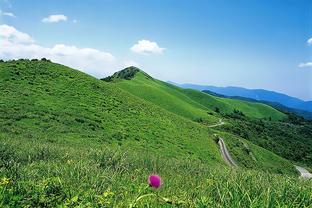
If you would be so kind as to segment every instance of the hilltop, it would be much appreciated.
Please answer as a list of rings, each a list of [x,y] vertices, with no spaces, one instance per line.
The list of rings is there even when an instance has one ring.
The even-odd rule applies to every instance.
[[[132,66],[124,69],[115,73],[111,76],[109,76],[105,78],[101,79],[104,81],[110,82],[116,80],[122,79],[129,80],[133,78],[136,74],[136,73],[140,72],[145,74],[145,76],[151,78],[151,77],[139,69],[139,68]]]

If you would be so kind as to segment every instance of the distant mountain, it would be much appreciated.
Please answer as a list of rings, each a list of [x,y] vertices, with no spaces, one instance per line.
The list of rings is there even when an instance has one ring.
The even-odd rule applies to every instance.
[[[227,96],[236,96],[248,98],[260,101],[265,101],[269,102],[278,103],[286,107],[305,111],[312,112],[312,101],[303,101],[303,100],[280,93],[277,92],[260,89],[248,89],[240,87],[231,87],[233,86],[225,87],[205,86],[201,85],[191,84],[181,84],[173,83],[176,85],[183,88],[187,88],[194,89],[202,91],[206,90],[219,94]]]
[[[311,120],[312,120],[312,112],[302,110],[293,108],[287,107],[279,103],[275,102],[271,102],[267,101],[257,100],[250,98],[243,97],[237,96],[227,96],[220,94],[207,90],[205,90],[201,91],[211,95],[216,96],[223,98],[228,98],[240,100],[246,101],[253,102],[261,103],[269,105],[283,112],[293,113],[304,118],[304,119]]]

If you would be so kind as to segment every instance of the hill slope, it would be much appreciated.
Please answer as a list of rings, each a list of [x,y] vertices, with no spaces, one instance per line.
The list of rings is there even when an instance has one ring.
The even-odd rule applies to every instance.
[[[275,109],[270,106],[264,104],[245,101],[218,97],[209,95],[205,93],[190,89],[185,89],[184,92],[190,97],[205,106],[212,109],[218,107],[220,111],[221,112],[229,114],[232,113],[234,109],[241,111],[245,115],[250,118],[255,118],[259,119],[264,118],[270,118],[274,120],[281,120],[286,118],[287,116],[281,112]]]
[[[131,78],[120,78],[119,74],[127,74],[123,70],[114,74],[109,80],[111,84],[129,92],[138,97],[176,114],[203,124],[207,126],[207,118],[222,118],[226,125],[215,127],[222,132],[227,132],[238,137],[229,136],[235,140],[239,137],[246,139],[259,146],[275,153],[282,157],[295,162],[305,163],[307,165],[311,165],[311,134],[312,126],[310,122],[292,116],[288,116],[270,106],[265,104],[213,96],[196,90],[188,89],[183,89],[161,81],[152,78],[145,73],[136,68],[133,68],[136,72],[132,74]],[[207,111],[207,117],[202,117],[203,114],[195,114],[203,110]],[[267,152],[257,149],[262,155],[267,155]],[[242,154],[240,160],[244,160],[244,154]],[[265,156],[261,158],[272,158],[272,156]],[[256,164],[249,167],[258,168]],[[131,68],[126,68],[127,72],[131,71]],[[218,108],[219,113],[213,111]],[[199,111],[191,110],[192,109],[199,109]],[[208,126],[212,123],[208,121]]]
[[[127,88],[147,94],[164,102],[164,104],[147,102],[121,89],[125,81],[119,81],[115,83],[107,83],[65,66],[44,61],[26,61],[11,61],[0,64],[0,86],[1,92],[0,127],[1,137],[19,141],[20,139],[45,143],[51,141],[58,144],[87,144],[91,146],[103,145],[108,146],[117,146],[134,151],[151,154],[165,158],[193,158],[211,166],[224,166],[224,162],[221,157],[218,146],[213,139],[213,134],[212,130],[203,125],[193,121],[183,114],[190,107],[195,113],[199,112],[217,121],[215,117],[206,113],[209,109],[193,100],[185,93],[178,88],[153,79],[145,74],[138,72],[127,84],[134,81],[134,88]],[[280,157],[270,161],[285,172],[292,172],[293,168],[289,162],[288,169],[281,165]],[[141,81],[151,88],[139,90]],[[173,111],[178,104],[182,106],[181,109],[185,111]],[[160,99],[162,95],[165,99]],[[186,109],[182,108],[187,105]]]
[[[217,108],[226,113],[232,113],[234,109],[240,110],[247,116],[253,118],[263,118],[282,119],[286,117],[284,114],[266,105],[244,101],[240,101],[220,98],[208,95],[199,91],[179,88],[173,85],[158,80],[152,79],[143,72],[135,68],[128,68],[119,72],[108,78],[110,81],[115,80],[114,83],[123,89],[143,99],[151,102],[159,106],[179,115],[196,120],[200,119],[205,121],[205,120],[216,122],[215,115],[214,116],[210,115]],[[131,69],[135,72],[131,79],[120,79],[120,74],[125,74],[125,71],[130,71]]]
[[[276,103],[279,103],[287,107],[312,112],[312,101],[304,101],[294,97],[289,96],[284,94],[266,90],[260,89],[248,89],[240,87],[222,87],[208,86],[189,84],[178,84],[174,83],[174,84],[183,88],[195,89],[201,91],[206,90],[223,95],[228,96],[237,96],[254,99],[255,100],[259,100]]]
[[[144,100],[121,89],[114,84],[101,81],[76,70],[46,61],[34,61],[23,60],[0,63],[0,207],[72,207],[76,206],[87,207],[128,207],[132,204],[154,207],[167,206],[197,207],[207,205],[218,207],[265,206],[269,199],[272,206],[291,206],[295,201],[305,206],[309,205],[311,182],[300,181],[296,178],[253,171],[227,169],[212,135],[221,132],[197,123]],[[249,145],[262,166],[256,167],[249,156],[238,164],[252,164],[251,168],[291,175],[295,174],[292,164],[286,160],[253,145]],[[162,175],[164,185],[158,190],[159,196],[166,196],[164,201],[150,195],[137,203],[139,197],[152,192],[146,184],[146,177],[153,172]],[[242,139],[232,136],[228,148],[234,151],[236,147],[235,142]],[[240,144],[238,149],[235,158],[243,156]],[[270,160],[266,159],[269,154]]]
[[[276,102],[272,102],[260,100],[255,100],[255,99],[238,96],[227,96],[223,95],[207,90],[203,90],[202,92],[218,97],[234,99],[239,100],[247,101],[251,102],[262,103],[271,106],[276,109],[280,110],[282,112],[292,113],[302,117],[305,119],[310,120],[312,120],[312,112],[301,110],[293,108],[287,107],[281,104]]]
[[[153,152],[160,155],[174,157],[185,157],[192,156],[211,164],[222,164],[223,162],[219,154],[217,146],[211,138],[209,131],[202,126],[170,113],[154,105],[138,99],[132,95],[114,86],[80,72],[58,64],[39,61],[15,61],[11,62],[1,63],[0,73],[1,105],[0,113],[1,135],[11,137],[46,138],[52,137],[56,140],[74,141],[80,139],[86,142],[92,141],[97,142],[114,143],[143,151]]]

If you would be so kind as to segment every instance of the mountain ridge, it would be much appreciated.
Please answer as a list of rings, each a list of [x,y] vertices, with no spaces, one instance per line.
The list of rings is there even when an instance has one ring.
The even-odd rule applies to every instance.
[[[255,99],[238,96],[228,96],[220,94],[207,90],[205,90],[201,91],[211,95],[224,98],[227,98],[241,100],[252,102],[262,103],[273,107],[283,112],[288,113],[293,113],[304,118],[304,119],[311,120],[312,120],[312,112],[302,110],[293,108],[287,107],[277,102],[272,102],[261,100],[255,100]]]
[[[249,98],[257,100],[260,100],[272,102],[277,102],[287,107],[293,108],[306,111],[312,112],[312,101],[305,101],[295,97],[290,96],[286,94],[281,93],[270,90],[260,89],[249,89],[241,87],[230,86],[226,87],[219,87],[202,85],[190,84],[180,84],[172,82],[169,83],[174,83],[174,84],[183,88],[189,88],[198,90],[202,91],[204,90],[208,90],[222,95],[231,96],[237,96]]]

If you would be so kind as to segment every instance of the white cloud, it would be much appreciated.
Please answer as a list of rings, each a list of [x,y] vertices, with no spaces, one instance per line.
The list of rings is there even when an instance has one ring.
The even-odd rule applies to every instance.
[[[0,36],[2,40],[2,41],[5,45],[6,41],[8,41],[14,43],[31,43],[35,41],[27,34],[19,31],[14,28],[14,27],[7,25],[3,24],[5,25],[0,25]]]
[[[312,45],[312,36],[311,38],[307,40],[307,44],[310,45]]]
[[[52,47],[45,47],[38,44],[27,34],[17,30],[13,27],[6,25],[0,25],[0,37],[1,41],[0,54],[0,59],[6,59],[4,60],[13,59],[26,58],[31,59],[35,58],[39,59],[44,57],[49,59],[55,62],[63,64],[82,71],[96,77],[103,77],[111,74],[119,68],[121,64],[119,66],[115,57],[109,53],[101,51],[96,49],[90,48],[80,48],[73,46],[62,44],[57,44]]]
[[[5,16],[14,17],[15,18],[16,17],[13,13],[9,12],[2,12],[0,9],[0,15]]]
[[[58,14],[54,15],[51,15],[47,17],[42,19],[42,22],[47,23],[56,23],[62,21],[67,21],[67,16],[66,16],[62,14]]]
[[[298,66],[298,67],[303,68],[312,67],[312,62],[307,62],[305,63],[300,63]]]
[[[162,54],[165,49],[166,48],[163,48],[159,47],[157,43],[147,40],[142,39],[144,40],[139,40],[138,43],[137,43],[130,48],[131,50],[132,51],[136,53],[143,54],[153,53],[158,54]]]

